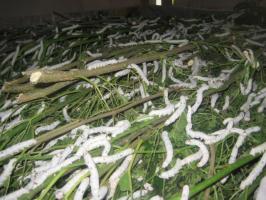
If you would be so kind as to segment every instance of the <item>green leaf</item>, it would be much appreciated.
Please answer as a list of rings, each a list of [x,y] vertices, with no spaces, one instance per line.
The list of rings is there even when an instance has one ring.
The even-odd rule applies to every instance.
[[[130,173],[127,171],[121,178],[119,182],[119,187],[121,191],[130,191],[131,185],[130,187],[131,180],[130,182],[131,176],[130,178]]]

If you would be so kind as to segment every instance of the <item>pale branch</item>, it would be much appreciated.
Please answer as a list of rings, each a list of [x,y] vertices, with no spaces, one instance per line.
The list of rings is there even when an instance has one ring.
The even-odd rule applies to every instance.
[[[52,70],[39,70],[32,72],[24,72],[25,75],[30,75],[30,82],[33,84],[46,83],[50,83],[68,81],[80,79],[82,77],[87,77],[87,78],[110,73],[113,72],[121,70],[125,68],[129,65],[134,63],[135,64],[161,59],[167,56],[170,56],[185,51],[194,49],[193,48],[193,46],[189,44],[181,47],[175,48],[169,51],[160,52],[152,54],[144,55],[139,57],[131,58],[123,62],[114,64],[107,65],[107,66],[90,70],[83,69],[77,70],[66,71]]]
[[[56,83],[48,87],[41,89],[37,88],[30,92],[26,93],[22,93],[18,95],[17,99],[17,103],[19,104],[28,102],[34,100],[46,97],[63,88],[70,85],[76,81],[65,81],[67,82],[62,82]]]

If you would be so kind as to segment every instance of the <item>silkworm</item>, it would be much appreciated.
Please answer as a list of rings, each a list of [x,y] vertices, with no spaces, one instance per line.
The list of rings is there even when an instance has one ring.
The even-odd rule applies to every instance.
[[[4,150],[0,151],[0,159],[10,156],[14,155],[30,147],[31,147],[37,143],[37,140],[33,139],[30,139],[14,145]]]
[[[47,131],[49,131],[55,129],[61,122],[57,120],[57,121],[54,122],[48,125],[42,126],[39,127],[35,129],[35,134],[37,135],[42,132]]]
[[[19,44],[16,48],[16,50],[12,59],[11,64],[13,67],[17,59],[20,49],[20,45]]]
[[[83,200],[83,197],[86,191],[87,190],[90,183],[90,179],[87,177],[83,179],[78,188],[75,194],[74,199],[75,200]]]
[[[43,68],[50,70],[54,70],[62,67],[71,63],[75,60],[76,56],[76,54],[75,52],[71,59],[68,60],[64,62],[60,63],[50,66],[46,66]]]
[[[151,197],[150,200],[164,200],[163,197],[162,197],[158,195]]]
[[[181,200],[188,200],[189,198],[189,186],[188,185],[184,185],[182,191]]]
[[[130,69],[126,69],[116,72],[114,76],[117,78],[125,76],[130,73]]]
[[[87,169],[83,169],[85,170],[82,170],[77,173],[75,173],[75,175],[61,188],[55,191],[55,195],[56,199],[63,199],[66,194],[78,183],[81,178],[87,174],[89,174],[89,170]]]
[[[177,159],[175,164],[174,167],[167,171],[163,172],[158,176],[163,179],[168,179],[174,176],[181,170],[183,166],[188,164],[194,161],[201,159],[202,155],[202,154],[199,150],[198,152],[191,155],[183,159],[184,160]]]
[[[226,111],[228,108],[230,104],[230,100],[229,102],[230,98],[228,95],[225,97],[225,100],[224,104],[222,108],[223,111]]]
[[[41,105],[42,106],[38,109],[37,114],[43,113],[42,112],[45,108],[45,103],[46,102],[42,101]]]
[[[143,72],[138,65],[134,64],[130,64],[128,67],[128,69],[134,69],[138,74],[144,83],[145,82],[148,86],[150,84],[147,78]]]
[[[250,152],[250,154],[254,156],[259,153],[264,153],[266,150],[266,142],[263,143],[257,146],[252,148]]]
[[[207,140],[211,138],[212,137],[202,132],[198,131],[196,131],[192,130],[192,110],[191,106],[188,106],[187,117],[186,133],[191,137],[196,139],[198,138],[203,140]]]
[[[120,152],[109,156],[105,156],[95,157],[93,159],[95,163],[104,163],[108,164],[111,163],[116,162],[116,161],[128,156],[129,155],[131,155],[134,151],[135,150],[129,148]]]
[[[79,24],[75,24],[67,27],[62,28],[62,32],[67,32],[65,31],[73,30],[81,26]]]
[[[102,55],[102,53],[93,53],[90,51],[86,51],[86,53],[90,56],[94,58],[101,57]]]
[[[168,135],[168,132],[164,131],[163,132],[161,136],[165,146],[166,152],[166,157],[162,165],[163,168],[166,168],[171,162],[173,158],[173,147]]]
[[[125,61],[125,59],[119,60],[113,59],[109,59],[111,60],[102,61],[98,60],[91,62],[86,65],[86,69],[90,70],[99,68],[104,67],[111,64],[114,64]]]
[[[195,113],[198,109],[202,102],[203,98],[203,92],[209,89],[209,86],[205,84],[204,84],[197,90],[196,99],[196,100],[194,104],[191,109],[192,109],[192,112]]]
[[[246,38],[245,41],[250,44],[261,47],[264,47],[264,44],[258,42],[251,39]]]
[[[109,187],[110,191],[109,192],[108,199],[113,197],[115,193],[117,185],[118,185],[120,179],[124,173],[127,169],[133,157],[133,155],[128,155],[130,156],[127,156],[120,166],[116,169],[110,177],[109,180]]]
[[[197,165],[198,167],[202,167],[208,162],[209,158],[209,152],[207,148],[204,144],[204,143],[201,142],[197,140],[194,139],[186,141],[186,144],[189,145],[195,145],[199,147],[200,149],[201,154],[202,152],[202,157],[200,161]]]
[[[14,158],[10,160],[9,160],[8,164],[4,165],[3,167],[3,171],[0,175],[0,188],[4,183],[10,176],[11,175],[17,161],[17,160],[18,159]]]
[[[266,176],[265,176],[261,179],[260,184],[258,188],[255,193],[255,199],[258,200],[263,200],[265,199],[266,187]]]
[[[152,116],[160,116],[158,117],[169,115],[173,113],[175,109],[175,106],[172,104],[170,104],[165,107],[165,108],[157,110],[153,110],[147,115]]]
[[[159,68],[159,62],[157,61],[153,61],[154,65],[154,68],[153,73],[157,73],[157,72]]]
[[[163,60],[162,69],[162,78],[161,82],[164,83],[166,78],[166,70],[167,72],[166,67],[166,59]]]
[[[240,135],[239,135],[237,140],[234,146],[230,156],[229,161],[228,163],[231,164],[235,162],[236,160],[239,148],[242,146],[246,138],[246,136]]]
[[[0,197],[0,200],[15,200],[22,196],[23,195],[29,192],[29,190],[25,188],[21,188],[21,189],[15,191],[8,194],[4,196]]]
[[[180,103],[177,109],[166,121],[164,125],[167,126],[175,122],[181,115],[184,111],[186,107],[186,102],[188,98],[189,97],[183,96],[181,96],[180,99]]]
[[[218,99],[220,95],[218,93],[214,93],[216,94],[211,95],[211,107],[214,108]]]
[[[87,166],[90,173],[90,184],[92,196],[93,198],[97,199],[99,195],[99,188],[100,190],[99,181],[99,174],[95,163],[93,159],[90,155],[91,154],[85,153],[87,154],[83,155],[85,163]]]
[[[69,116],[67,111],[68,107],[69,106],[65,106],[63,109],[63,115],[66,122],[70,122],[71,121],[71,117]]]
[[[257,177],[263,170],[266,164],[266,153],[263,154],[263,155],[256,165],[252,170],[246,179],[242,181],[240,185],[240,189],[243,190],[248,186],[252,184]]]

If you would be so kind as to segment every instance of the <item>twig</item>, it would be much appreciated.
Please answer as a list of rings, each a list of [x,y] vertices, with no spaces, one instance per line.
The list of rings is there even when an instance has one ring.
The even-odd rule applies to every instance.
[[[33,84],[46,83],[50,83],[75,80],[82,78],[80,77],[92,77],[118,71],[125,68],[129,65],[134,63],[137,64],[141,63],[155,60],[163,58],[167,56],[169,56],[185,51],[194,49],[192,45],[187,45],[182,47],[181,47],[168,51],[151,54],[141,56],[141,57],[132,58],[120,63],[108,65],[104,67],[90,70],[83,69],[79,70],[66,71],[48,70],[39,70],[32,72],[24,72],[25,75],[30,75],[30,82]]]
[[[216,145],[212,144],[210,146],[210,165],[208,175],[208,177],[212,177],[214,175],[215,167],[215,159],[216,161],[215,157],[216,153],[215,150],[215,146]],[[206,190],[204,194],[204,200],[208,200],[209,198],[210,193],[211,189],[210,188],[206,189]]]
[[[70,85],[76,81],[66,81],[68,82],[64,82],[56,83],[51,86],[47,87],[43,89],[36,89],[31,92],[30,92],[23,94],[21,92],[17,98],[17,103],[19,104],[27,102],[38,99],[48,96],[61,89],[65,87]]]

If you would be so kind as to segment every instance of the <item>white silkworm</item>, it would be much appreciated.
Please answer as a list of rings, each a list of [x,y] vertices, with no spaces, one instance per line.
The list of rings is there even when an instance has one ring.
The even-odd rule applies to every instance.
[[[188,106],[187,117],[186,133],[191,137],[196,139],[198,138],[204,140],[208,140],[212,137],[202,132],[198,131],[196,131],[192,130],[192,110],[191,106]]]
[[[97,199],[99,195],[99,188],[100,190],[99,181],[99,174],[95,163],[93,159],[90,155],[91,154],[86,153],[83,157],[84,157],[85,164],[86,164],[89,170],[90,174],[90,183],[91,191],[93,199]]]
[[[246,136],[240,135],[239,135],[237,140],[234,146],[230,156],[229,161],[228,163],[231,164],[235,162],[236,160],[239,148],[242,146],[245,140]]]
[[[0,175],[0,188],[4,183],[10,176],[11,175],[17,161],[17,159],[15,158],[13,159],[12,159],[8,162],[9,163],[3,166],[3,171]]]
[[[125,196],[118,199],[119,200],[132,200],[139,199],[147,194],[154,189],[152,187],[150,184],[146,183],[144,185],[144,189],[135,191],[132,195],[133,196]]]
[[[74,61],[76,57],[76,53],[75,52],[71,59],[64,62],[60,63],[50,66],[45,66],[44,68],[49,70],[53,70],[58,69],[73,62]]]
[[[253,182],[259,175],[263,170],[266,164],[266,153],[264,153],[260,160],[252,170],[246,179],[242,181],[240,185],[240,189],[243,190],[248,186],[252,184]]]
[[[250,121],[250,111],[246,111],[244,117],[244,121]]]
[[[12,58],[14,57],[15,52],[13,52],[9,54],[1,63],[1,65],[3,65]]]
[[[10,156],[14,155],[30,147],[31,147],[37,143],[37,140],[33,139],[30,139],[14,145],[4,150],[0,151],[0,159]]]
[[[196,161],[200,159],[201,159],[202,155],[202,154],[199,150],[198,152],[191,155],[187,157],[182,160],[178,159],[177,160],[174,166],[174,167],[167,171],[163,172],[158,176],[163,179],[168,179],[176,175],[184,165],[186,165],[194,161]]]
[[[141,83],[139,90],[140,90],[141,98],[144,98],[148,96],[144,89],[143,83],[142,85]],[[148,108],[148,103],[144,103],[143,112],[146,112]]]
[[[104,61],[96,60],[87,64],[86,66],[87,70],[97,69],[98,68],[104,67],[108,65],[119,63],[124,61],[127,59],[118,59],[120,60],[115,59],[112,59]]]
[[[16,48],[16,50],[12,59],[11,64],[13,67],[17,59],[20,49],[20,45],[19,44]]]
[[[148,86],[150,83],[145,75],[139,66],[135,64],[130,64],[128,67],[128,69],[134,69],[138,74],[144,83],[145,82]]]
[[[66,122],[70,122],[71,121],[71,117],[69,116],[67,111],[68,107],[69,106],[65,106],[63,109],[63,115]]]
[[[15,191],[8,194],[4,196],[0,197],[0,200],[16,200],[23,195],[29,192],[29,190],[25,188],[21,188],[21,189]]]
[[[153,110],[147,115],[152,116],[160,116],[158,117],[169,115],[173,113],[175,109],[175,106],[172,104],[170,104],[165,107],[165,108],[157,110]]]
[[[76,154],[76,155],[80,157],[81,156],[85,153],[94,149],[98,148],[102,146],[104,147],[104,149],[102,153],[102,156],[107,156],[111,148],[111,146],[108,140],[106,135],[100,135],[92,138],[88,140],[87,139],[86,141],[87,136],[87,132],[85,130],[83,134],[83,135],[78,138],[75,143],[75,146],[79,146],[85,138],[85,140],[86,140],[79,149],[78,150]]]
[[[114,76],[118,78],[118,77],[122,77],[125,76],[130,73],[130,69],[126,69],[116,72]]]
[[[211,95],[211,107],[214,108],[218,99],[220,95],[218,93],[214,93],[216,94]]]
[[[6,100],[4,104],[1,108],[0,110],[4,110],[12,106],[13,104],[14,103],[10,100]]]
[[[3,122],[10,117],[13,111],[11,110],[13,109],[11,109],[4,111],[0,112],[1,123],[2,122]]]
[[[95,32],[98,34],[102,34],[103,33],[108,29],[112,27],[112,25],[110,24],[108,24],[101,29]]]
[[[97,197],[91,199],[94,200],[101,200],[105,199],[106,195],[108,191],[108,188],[105,186],[101,186],[99,190],[99,193]]]
[[[264,47],[264,44],[253,40],[246,38],[248,39],[245,39],[246,42],[253,45],[261,47]]]
[[[102,53],[93,53],[90,51],[86,51],[86,53],[90,56],[94,58],[101,57],[102,55]]]
[[[266,98],[264,98],[264,99],[259,107],[258,106],[257,112],[261,113],[262,112],[263,112],[266,106]]]
[[[24,56],[25,56],[32,53],[36,52],[36,50],[40,48],[40,44],[37,45],[30,49],[24,52]]]
[[[248,96],[247,101],[241,106],[240,110],[245,112],[249,110],[251,106],[251,103],[253,99],[256,95],[255,93],[250,93]]]
[[[128,156],[129,155],[131,155],[134,151],[135,150],[129,148],[113,155],[108,156],[94,157],[93,159],[95,163],[104,163],[108,164],[111,163],[116,162],[116,161]]]
[[[47,131],[49,131],[55,129],[61,122],[57,120],[57,121],[54,122],[48,125],[42,126],[35,129],[35,134],[37,135],[42,132]]]
[[[209,152],[206,146],[207,145],[203,145],[205,144],[197,140],[191,139],[193,140],[190,140],[186,141],[186,144],[189,145],[195,145],[199,147],[200,149],[201,154],[202,152],[202,157],[200,161],[197,165],[198,167],[202,167],[208,162],[209,158]]]
[[[225,111],[229,108],[230,103],[229,99],[230,101],[230,97],[227,95],[225,98],[225,100],[222,110]]]
[[[88,188],[90,183],[90,179],[88,177],[84,179],[83,179],[78,188],[75,194],[74,199],[75,200],[83,200],[83,197],[85,193]]]
[[[168,135],[168,132],[164,131],[163,132],[161,136],[165,146],[166,152],[166,157],[162,165],[162,168],[166,168],[171,162],[173,158],[173,147]]]
[[[129,121],[127,120],[122,120],[118,122],[117,122],[115,126],[111,127],[104,126],[102,127],[98,127],[90,129],[89,132],[90,134],[97,133],[107,133],[112,135],[112,137],[115,137],[127,130],[131,125]]]
[[[37,114],[43,113],[42,112],[45,108],[45,103],[46,102],[42,101],[41,105],[42,106],[38,109]]]
[[[44,49],[43,39],[42,41],[41,39],[40,44],[40,48],[37,58],[39,61],[43,53]]]
[[[145,61],[142,65],[143,67],[143,72],[146,77],[147,77],[148,73],[147,72],[147,65]]]
[[[188,185],[184,185],[183,188],[181,198],[181,200],[188,200],[189,198],[189,186]]]
[[[162,197],[158,195],[151,197],[150,200],[164,200],[163,197]]]
[[[161,82],[164,83],[166,78],[166,70],[167,72],[166,67],[166,59],[163,60],[162,69],[162,78]]]
[[[28,104],[26,104],[22,106],[18,109],[12,114],[12,117],[19,115],[22,111],[27,105]]]
[[[168,89],[164,89],[163,93],[164,91],[164,100],[166,105],[170,105],[172,103],[169,101],[168,94]]]
[[[167,126],[171,124],[177,120],[181,115],[184,111],[186,107],[186,102],[188,98],[189,97],[183,96],[181,96],[180,99],[180,103],[177,109],[166,121],[164,125]]]
[[[89,170],[87,169],[83,169],[85,170],[82,170],[77,173],[75,173],[75,175],[61,188],[55,191],[55,195],[56,199],[63,199],[66,194],[79,182],[81,178],[87,174],[89,174]]]
[[[253,199],[258,200],[263,200],[265,199],[266,187],[266,176],[265,176],[261,179],[260,184],[258,188],[255,193],[255,198]]]
[[[124,173],[127,169],[133,157],[133,155],[130,155],[125,158],[125,159],[122,163],[111,176],[109,179],[109,187],[110,191],[109,192],[108,199],[113,197],[115,193],[117,185],[118,185],[120,179]]]
[[[67,27],[62,28],[62,32],[65,32],[76,29],[77,28],[81,26],[77,24],[75,24]]]
[[[263,143],[257,146],[252,148],[250,152],[251,155],[255,156],[255,154],[260,153],[264,153],[266,150],[266,142]]]
[[[197,90],[196,101],[195,103],[192,107],[192,112],[195,113],[198,109],[202,102],[203,98],[203,92],[209,89],[209,86],[205,84],[204,84]]]
[[[157,72],[159,68],[159,62],[157,61],[153,61],[154,65],[154,68],[153,73],[157,73]]]

